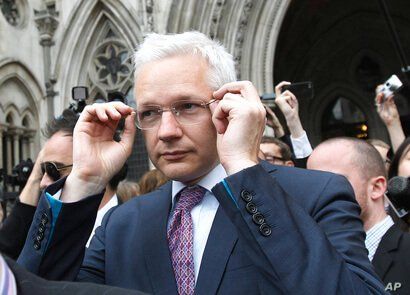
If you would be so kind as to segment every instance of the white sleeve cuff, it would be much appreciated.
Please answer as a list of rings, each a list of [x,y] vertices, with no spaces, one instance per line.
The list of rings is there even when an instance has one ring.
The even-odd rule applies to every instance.
[[[303,133],[300,137],[296,138],[293,138],[292,135],[290,137],[293,148],[294,154],[296,159],[299,159],[308,157],[312,152],[312,148],[305,131],[303,131]]]

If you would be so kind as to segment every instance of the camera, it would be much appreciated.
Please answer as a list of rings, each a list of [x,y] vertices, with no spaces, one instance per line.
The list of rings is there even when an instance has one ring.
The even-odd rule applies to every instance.
[[[309,81],[304,81],[306,82],[299,82],[293,83],[289,85],[284,85],[282,88],[282,92],[286,91],[287,90],[291,92],[295,95],[297,99],[312,99],[314,95],[314,92],[313,83]]]
[[[392,75],[380,88],[378,91],[383,93],[384,95],[384,99],[385,99],[392,95],[400,89],[403,85],[403,84],[400,80],[396,75]]]
[[[20,163],[13,167],[11,175],[7,175],[2,168],[2,179],[4,183],[12,186],[20,186],[18,187],[22,188],[25,186],[34,166],[34,165],[33,161],[29,158],[26,160],[21,160]]]
[[[0,187],[0,200],[1,208],[3,212],[3,220],[7,217],[7,212],[6,208],[7,206],[7,202],[14,202],[18,197],[20,192],[26,184],[34,166],[34,164],[30,158],[26,160],[23,160],[17,165],[12,169],[12,174],[8,175],[5,170],[6,169],[0,168],[0,182],[3,182],[3,187]],[[9,191],[9,186],[16,187],[18,185],[19,191]]]
[[[88,88],[84,86],[76,86],[72,88],[72,98],[75,102],[70,104],[69,108],[78,114],[82,112],[86,105],[86,101],[88,98]]]
[[[309,81],[304,81],[306,82],[298,82],[287,85],[285,85],[281,88],[282,92],[288,90],[291,92],[295,95],[297,99],[312,99],[314,95],[314,92],[313,83]],[[265,105],[271,107],[272,109],[275,105],[274,101],[276,97],[275,93],[266,93],[259,97]]]

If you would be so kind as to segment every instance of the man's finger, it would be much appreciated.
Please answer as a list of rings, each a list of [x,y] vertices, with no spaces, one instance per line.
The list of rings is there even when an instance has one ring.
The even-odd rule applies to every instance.
[[[132,112],[130,115],[125,118],[125,121],[123,133],[121,138],[121,142],[122,142],[128,155],[130,155],[132,151],[132,147],[134,142],[135,134],[136,134],[135,119],[136,113]]]
[[[214,98],[219,100],[223,98],[226,93],[229,93],[240,94],[246,99],[260,100],[259,96],[255,88],[251,82],[249,81],[239,81],[237,82],[233,82],[224,84],[224,85],[213,93]]]
[[[276,85],[275,89],[275,93],[278,97],[279,96],[282,94],[282,87],[286,85],[290,85],[291,83],[287,81],[283,81],[281,82],[277,85]]]

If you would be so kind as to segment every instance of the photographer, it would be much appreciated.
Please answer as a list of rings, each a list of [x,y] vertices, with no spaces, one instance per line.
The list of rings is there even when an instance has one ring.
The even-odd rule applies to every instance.
[[[72,158],[72,138],[73,130],[79,116],[73,110],[65,110],[61,116],[47,124],[44,134],[47,140],[44,146],[38,155],[32,171],[25,186],[22,191],[17,202],[8,218],[4,222],[0,230],[0,251],[11,258],[16,259],[18,256],[23,246],[34,215],[41,191],[50,184],[62,177],[68,175],[71,170]]]

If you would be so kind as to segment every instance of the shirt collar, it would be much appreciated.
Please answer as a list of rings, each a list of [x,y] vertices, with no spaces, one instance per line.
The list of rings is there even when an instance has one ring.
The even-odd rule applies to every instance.
[[[226,172],[221,164],[218,164],[215,168],[211,170],[208,174],[199,181],[196,185],[199,185],[203,187],[208,191],[212,191],[211,190],[216,184],[220,182],[227,177],[227,176]],[[172,206],[174,205],[176,196],[180,191],[186,187],[186,184],[183,183],[178,181],[172,181]]]
[[[366,236],[370,237],[371,236],[375,235],[377,232],[377,235],[382,237],[387,231],[390,227],[394,225],[394,221],[392,219],[390,215],[388,215],[383,220],[376,224],[366,232]]]

